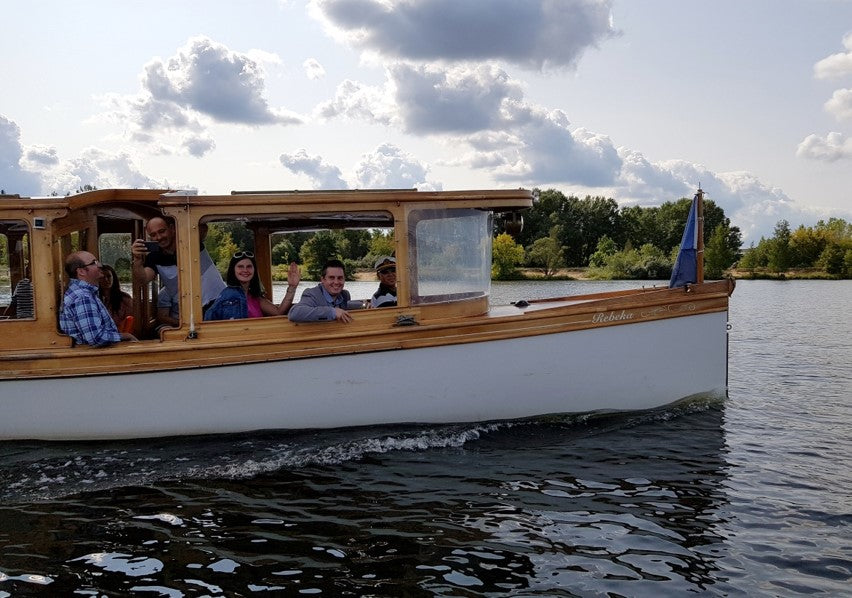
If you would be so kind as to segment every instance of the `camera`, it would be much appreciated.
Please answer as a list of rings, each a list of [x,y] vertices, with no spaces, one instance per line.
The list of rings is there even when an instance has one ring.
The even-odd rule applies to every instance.
[[[159,244],[157,242],[149,241],[145,241],[145,245],[146,249],[149,253],[156,252],[160,250]]]

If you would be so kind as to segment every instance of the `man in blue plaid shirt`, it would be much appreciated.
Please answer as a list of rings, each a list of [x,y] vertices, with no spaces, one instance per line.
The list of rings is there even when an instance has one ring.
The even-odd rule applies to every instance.
[[[119,333],[112,318],[99,297],[98,281],[103,277],[99,261],[90,252],[80,251],[70,254],[66,259],[65,268],[70,280],[69,285],[64,295],[59,320],[61,330],[73,338],[76,343],[99,347],[106,346],[124,340],[134,341],[138,340],[130,333]]]

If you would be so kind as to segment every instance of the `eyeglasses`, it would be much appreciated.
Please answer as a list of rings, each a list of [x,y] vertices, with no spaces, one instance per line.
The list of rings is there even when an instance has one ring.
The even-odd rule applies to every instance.
[[[87,268],[96,265],[100,266],[100,263],[98,259],[96,259],[88,263],[81,266],[79,267],[83,268]]]
[[[233,258],[236,259],[249,258],[253,259],[255,256],[252,252],[246,251],[241,251],[243,252],[238,252],[233,255]]]
[[[396,274],[396,269],[397,268],[393,267],[391,268],[387,268],[379,271],[379,274]]]

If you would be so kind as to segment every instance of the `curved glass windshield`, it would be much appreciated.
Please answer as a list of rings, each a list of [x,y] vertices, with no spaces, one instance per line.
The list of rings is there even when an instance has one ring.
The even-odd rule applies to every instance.
[[[488,212],[472,209],[448,209],[444,210],[413,210],[409,219],[409,249],[413,266],[410,272],[411,300],[413,304],[432,303],[485,296],[490,292],[492,214]]]

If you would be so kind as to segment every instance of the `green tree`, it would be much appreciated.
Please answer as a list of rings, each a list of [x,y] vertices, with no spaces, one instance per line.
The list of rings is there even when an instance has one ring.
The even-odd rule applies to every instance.
[[[595,251],[590,258],[589,265],[595,267],[605,267],[608,258],[618,252],[618,249],[614,240],[605,234],[599,240]]]
[[[309,239],[301,246],[300,253],[300,257],[305,270],[308,276],[313,279],[319,279],[323,265],[330,259],[343,259],[346,252],[344,245],[344,239],[330,231],[318,231],[313,237]]]
[[[781,220],[776,224],[773,237],[768,248],[768,266],[771,271],[776,272],[785,272],[790,266],[790,240],[791,234],[789,224],[787,220]]]
[[[205,246],[212,260],[217,266],[220,272],[226,272],[232,255],[241,249],[232,239],[228,223],[211,223],[208,227],[208,231],[204,241]]]
[[[792,232],[790,238],[790,257],[791,265],[795,267],[811,267],[815,266],[826,246],[828,242],[828,238],[824,231],[820,231],[815,228],[806,227],[802,225]]]
[[[558,237],[559,227],[553,227],[550,236],[534,241],[528,252],[528,263],[534,266],[541,267],[546,278],[551,278],[559,268],[563,267],[565,262],[563,249],[559,243]]]
[[[113,266],[120,280],[124,282],[130,282],[132,275],[130,266],[131,244],[131,235],[128,233],[107,233],[99,236],[98,243],[99,260],[103,263]]]
[[[371,236],[368,230],[355,229],[347,230],[338,231],[338,234],[344,238],[346,242],[346,253],[344,257],[354,261],[363,259],[370,251]]]
[[[733,265],[739,257],[738,253],[732,249],[728,241],[730,236],[730,228],[727,222],[718,225],[712,232],[705,246],[704,259],[705,277],[711,279],[718,279],[722,277],[725,271]]]
[[[827,245],[818,259],[818,266],[827,273],[838,278],[845,276],[846,272],[845,257],[844,252],[840,245],[832,242]]]
[[[275,238],[271,251],[271,260],[273,265],[284,264],[288,264],[294,261],[298,261],[299,256],[294,247],[290,239],[287,235],[278,235]]]
[[[395,251],[395,243],[393,230],[386,231],[378,230],[373,231],[370,243],[369,255],[373,258],[383,255],[394,255]]]
[[[510,278],[516,271],[516,266],[524,261],[524,248],[519,244],[507,233],[503,233],[494,238],[492,249],[492,277],[499,280]]]
[[[566,196],[559,191],[552,189],[545,190],[533,189],[534,198],[532,207],[523,213],[524,224],[523,229],[517,237],[517,241],[525,246],[531,245],[535,240],[549,236],[549,232],[554,225],[556,216],[567,201]]]

